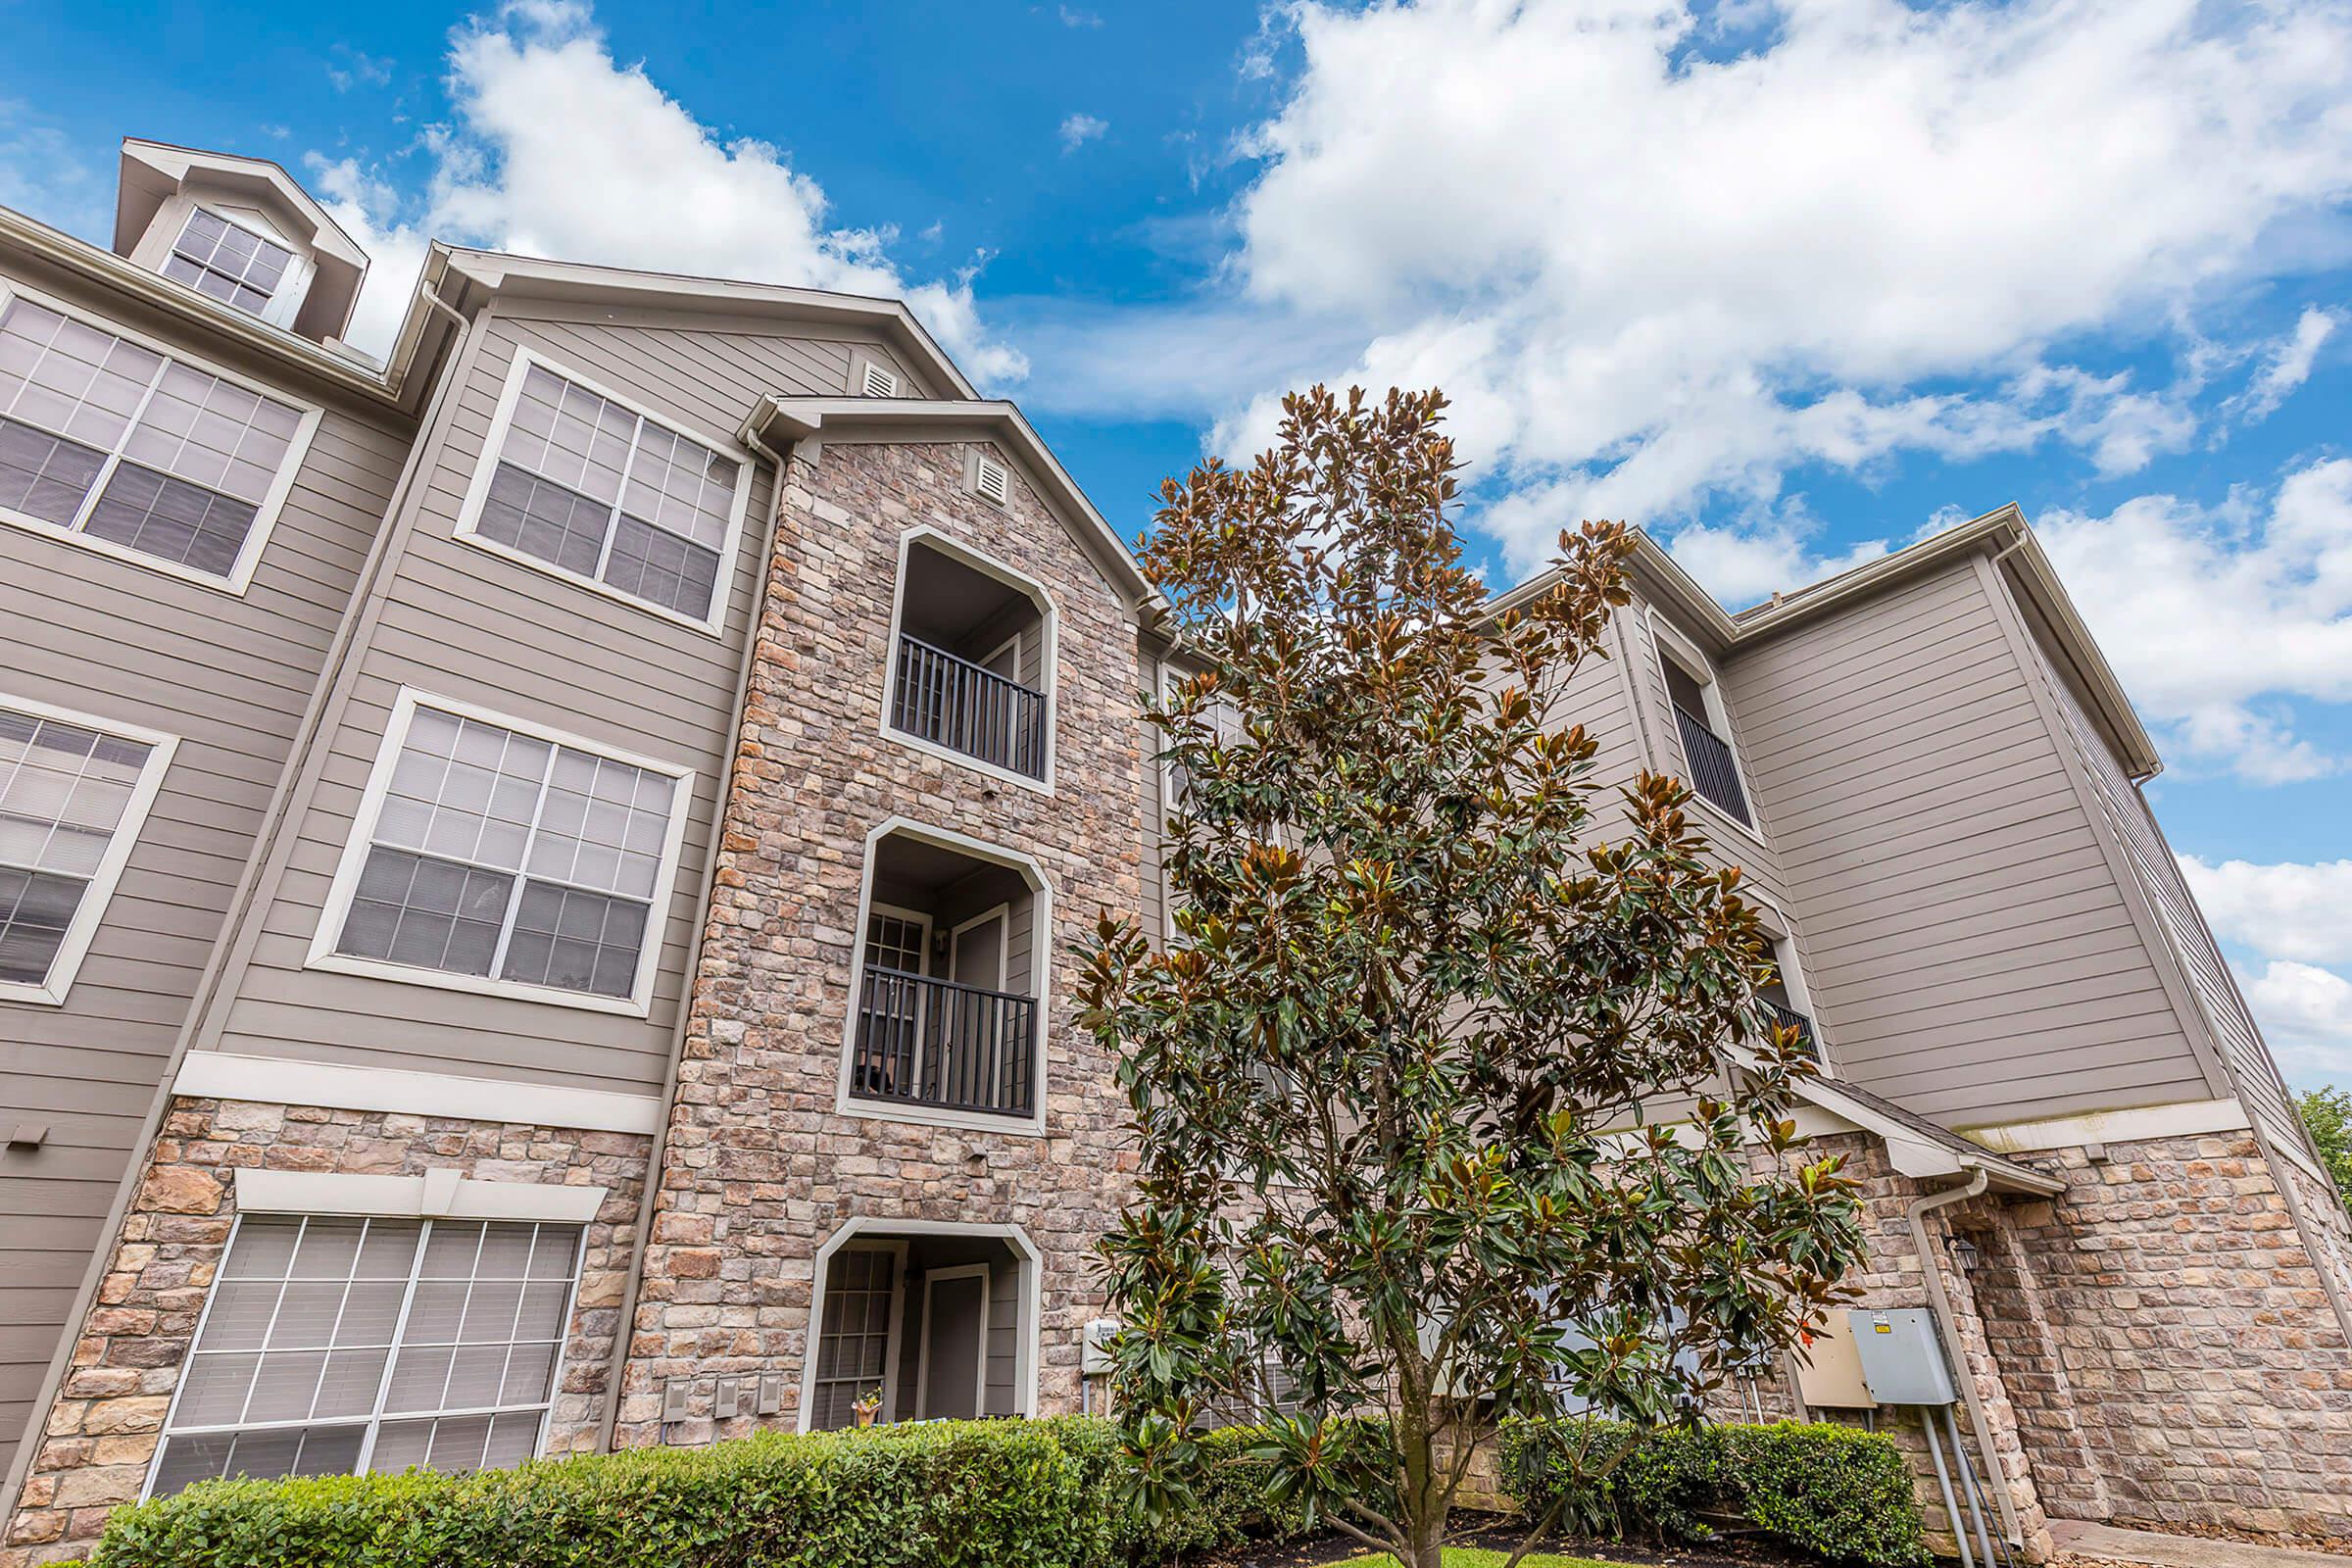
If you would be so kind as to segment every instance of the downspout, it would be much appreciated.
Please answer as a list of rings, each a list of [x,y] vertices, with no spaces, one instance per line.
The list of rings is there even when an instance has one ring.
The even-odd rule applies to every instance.
[[[1989,1174],[1982,1164],[1971,1166],[1969,1180],[1960,1186],[1924,1196],[1906,1207],[1906,1217],[1925,1279],[1932,1311],[1939,1334],[1954,1364],[1954,1372],[1992,1483],[1994,1498],[2007,1540],[2022,1546],[2024,1536],[2015,1513],[2007,1471],[1990,1432],[1961,1342],[1952,1308],[1943,1285],[1936,1256],[1928,1237],[1925,1218],[1929,1212],[1981,1196],[1988,1188]],[[1952,1521],[1955,1531],[1965,1528],[1957,1518]]]
[[[619,1316],[596,1446],[599,1452],[613,1450],[635,1312],[642,1297],[643,1272],[676,1098],[704,943],[710,920],[710,905],[734,777],[741,755],[743,724],[762,623],[788,475],[789,457],[765,444],[748,419],[738,435],[748,448],[774,466],[775,477],[770,512],[760,538],[758,578],[749,611],[727,732],[733,748],[714,806],[710,847],[699,879],[698,918],[685,971],[687,985],[672,1033],[659,1118],[654,1132]]]

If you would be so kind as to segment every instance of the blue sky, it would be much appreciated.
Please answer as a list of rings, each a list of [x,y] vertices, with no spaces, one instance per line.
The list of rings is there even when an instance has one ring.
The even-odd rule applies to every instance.
[[[103,240],[122,134],[275,156],[327,200],[379,258],[355,337],[382,341],[427,236],[630,265],[906,294],[979,381],[1021,402],[1114,523],[1140,531],[1160,475],[1262,441],[1281,389],[1316,378],[1445,386],[1475,484],[1468,523],[1498,584],[1540,564],[1549,535],[1584,514],[1642,521],[1735,607],[2013,499],[2036,522],[2170,762],[2151,793],[2292,1079],[2352,1083],[2352,5],[2069,0],[1938,6],[1884,0],[1751,0],[1684,9],[1654,0],[1456,0],[1415,7],[597,4],[148,7],[0,0],[0,202]]]

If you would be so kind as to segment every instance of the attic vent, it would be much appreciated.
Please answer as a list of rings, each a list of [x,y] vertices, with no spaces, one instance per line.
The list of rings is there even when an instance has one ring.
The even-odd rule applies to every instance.
[[[870,361],[863,366],[862,395],[870,397],[893,398],[898,397],[900,388],[899,378],[896,373]]]
[[[975,489],[985,499],[1000,506],[1007,504],[1009,480],[1008,470],[1004,465],[992,459],[983,457],[978,460],[975,476]]]

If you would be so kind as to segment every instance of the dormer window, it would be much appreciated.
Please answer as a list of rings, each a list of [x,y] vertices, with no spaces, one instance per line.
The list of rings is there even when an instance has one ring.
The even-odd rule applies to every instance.
[[[286,279],[295,258],[290,250],[207,209],[193,208],[163,270],[166,274],[219,300],[257,316],[263,315]]]

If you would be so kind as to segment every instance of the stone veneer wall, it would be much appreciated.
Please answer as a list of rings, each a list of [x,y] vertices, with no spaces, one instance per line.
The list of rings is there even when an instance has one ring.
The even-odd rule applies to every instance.
[[[851,1217],[1019,1225],[1043,1255],[1039,1411],[1078,1409],[1080,1326],[1102,1311],[1091,1248],[1114,1220],[1133,1165],[1111,1063],[1075,1023],[1072,945],[1090,937],[1099,913],[1141,911],[1137,636],[1117,593],[1016,475],[1008,506],[995,507],[964,488],[964,445],[826,443],[819,464],[795,461],[787,482],[738,759],[727,799],[714,897],[697,979],[622,1393],[620,1441],[693,1443],[797,1422],[816,1252]],[[1044,1029],[1045,1138],[836,1113],[867,833],[899,815],[1035,858],[1054,893]],[[1043,583],[1057,607],[1054,795],[1023,789],[885,737],[882,711],[901,534],[927,524]],[[710,1420],[711,1377],[720,1373],[783,1375],[787,1392],[781,1415]],[[673,1377],[689,1380],[690,1419],[662,1428],[661,1390]]]
[[[593,1447],[651,1140],[644,1136],[195,1098],[174,1102],[154,1146],[38,1445],[0,1559],[0,1568],[23,1567],[85,1554],[114,1507],[138,1497],[208,1291],[225,1250],[235,1215],[233,1169],[406,1175],[449,1167],[473,1180],[607,1187],[609,1196],[587,1234],[582,1273],[546,1446],[550,1453]]]
[[[2248,1131],[2107,1145],[2105,1161],[2093,1164],[2079,1148],[2034,1158],[2069,1184],[2060,1200],[2013,1204],[2006,1217],[2036,1282],[2079,1423],[2118,1521],[2340,1534],[2352,1531],[2352,1353],[2273,1172]]]

